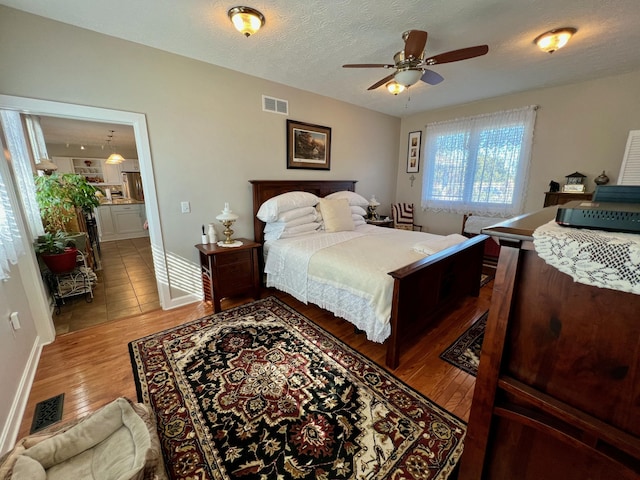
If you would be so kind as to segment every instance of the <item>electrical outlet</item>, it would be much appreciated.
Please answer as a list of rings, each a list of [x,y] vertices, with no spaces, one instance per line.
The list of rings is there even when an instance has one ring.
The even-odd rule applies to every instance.
[[[190,202],[188,201],[182,201],[181,204],[181,213],[189,213],[191,212],[190,207]]]

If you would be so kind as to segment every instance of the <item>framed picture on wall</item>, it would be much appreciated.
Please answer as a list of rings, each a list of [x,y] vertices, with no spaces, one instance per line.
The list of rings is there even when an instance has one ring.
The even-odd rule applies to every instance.
[[[313,169],[330,170],[331,128],[322,126],[305,123],[292,120],[287,120],[287,169],[293,169],[297,168],[304,169]]]
[[[421,144],[421,131],[415,131],[409,133],[408,142],[407,162],[407,166],[406,173],[415,173],[419,171],[420,154]]]

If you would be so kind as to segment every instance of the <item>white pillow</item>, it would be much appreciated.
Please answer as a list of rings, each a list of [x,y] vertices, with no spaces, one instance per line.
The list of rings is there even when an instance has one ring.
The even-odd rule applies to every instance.
[[[366,220],[361,216],[352,216],[353,220],[354,226],[355,227],[366,224]]]
[[[351,206],[350,209],[351,209],[351,213],[359,215],[363,217],[367,215],[367,213],[365,209],[360,206]]]
[[[308,216],[306,215],[312,214],[316,215],[317,212],[314,206],[309,206],[307,207],[303,207],[295,208],[280,214],[277,219],[277,222],[289,222],[293,220],[298,218]]]
[[[263,230],[265,234],[277,234],[277,238],[287,229],[301,225],[308,224],[314,224],[318,229],[320,225],[316,220],[315,208],[314,210],[313,207],[309,207],[315,212],[308,215],[301,217],[296,218],[288,222],[270,222],[266,224]]]
[[[338,192],[335,192],[324,197],[328,199],[339,199],[346,198],[350,206],[359,206],[365,208],[369,205],[369,201],[360,195],[354,192],[348,191],[342,191]]]
[[[353,230],[354,228],[354,224],[348,202],[347,198],[332,199],[322,198],[319,204],[322,215],[325,231],[330,232],[335,232]]]
[[[320,199],[316,195],[306,192],[296,191],[294,192],[288,192],[271,198],[263,203],[260,207],[256,215],[262,222],[269,222],[276,221],[281,213],[287,212],[296,208],[312,206],[316,205]]]
[[[295,227],[286,228],[282,231],[266,232],[264,234],[264,240],[267,241],[276,240],[280,238],[287,238],[301,235],[314,234],[316,233],[320,226],[321,225],[315,222],[313,223],[308,223],[301,225],[293,226]]]

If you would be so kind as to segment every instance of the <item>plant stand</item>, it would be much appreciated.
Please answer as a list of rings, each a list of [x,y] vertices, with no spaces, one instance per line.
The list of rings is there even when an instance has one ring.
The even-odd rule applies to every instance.
[[[93,300],[93,285],[95,282],[95,274],[87,265],[85,256],[82,252],[78,251],[76,268],[72,271],[67,273],[57,274],[47,271],[46,276],[50,291],[54,299],[56,315],[60,314],[60,307],[65,303],[64,299],[70,297],[80,295],[85,295],[85,301],[90,304]]]

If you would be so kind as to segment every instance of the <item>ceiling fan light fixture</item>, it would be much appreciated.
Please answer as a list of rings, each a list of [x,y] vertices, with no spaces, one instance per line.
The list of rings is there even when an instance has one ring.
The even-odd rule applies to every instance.
[[[421,78],[423,73],[421,70],[411,69],[406,69],[397,71],[394,76],[395,82],[404,86],[404,87],[408,87],[416,83]]]
[[[397,95],[403,92],[406,88],[404,85],[400,84],[395,81],[391,81],[386,84],[386,87],[390,94]]]
[[[232,8],[228,12],[228,16],[238,31],[247,37],[256,33],[265,23],[265,16],[260,12],[252,8],[243,6],[237,6]]]
[[[566,45],[572,36],[577,32],[577,28],[567,27],[551,30],[540,35],[533,41],[543,52],[552,53]]]

